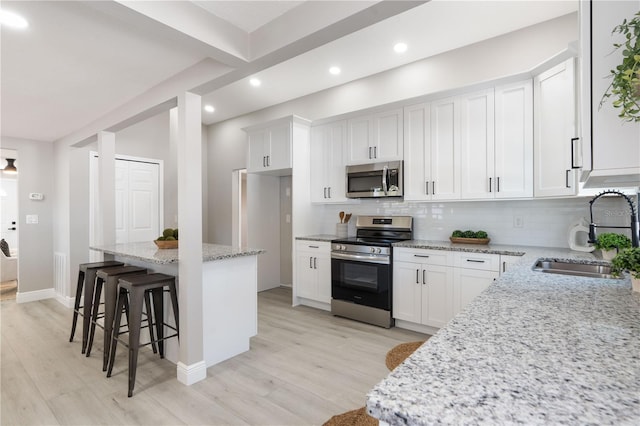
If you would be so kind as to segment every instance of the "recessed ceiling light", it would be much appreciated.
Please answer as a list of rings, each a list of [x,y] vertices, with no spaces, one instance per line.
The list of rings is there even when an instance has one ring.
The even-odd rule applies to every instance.
[[[4,26],[5,25],[12,28],[23,29],[28,27],[28,23],[25,18],[15,13],[8,11],[4,10],[0,10],[0,24]]]
[[[209,113],[213,113],[215,110],[215,108],[211,105],[205,105],[204,108],[205,111]]]
[[[329,70],[329,72],[333,75],[339,75],[341,73],[341,69],[340,68],[336,66],[332,66]]]
[[[404,53],[407,49],[408,48],[407,44],[401,42],[396,44],[395,43],[394,50],[397,53]]]
[[[255,87],[259,87],[261,85],[261,81],[259,79],[255,78],[251,78],[250,80],[250,84]]]

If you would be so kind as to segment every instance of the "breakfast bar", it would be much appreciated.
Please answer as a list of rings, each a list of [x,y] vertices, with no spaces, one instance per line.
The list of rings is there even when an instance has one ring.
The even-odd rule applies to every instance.
[[[214,244],[202,244],[202,251],[202,338],[203,358],[207,368],[248,350],[251,337],[257,334],[257,256],[265,250],[234,247]],[[179,294],[180,285],[177,279],[179,275],[179,249],[158,249],[153,242],[137,242],[135,243],[119,244],[90,247],[94,251],[102,252],[107,260],[112,259],[121,261],[131,265],[144,267],[151,271],[175,276]],[[167,340],[166,358],[173,362],[178,362],[178,344],[176,339]],[[180,306],[181,311],[188,313],[190,306]],[[190,331],[180,330],[181,334]]]

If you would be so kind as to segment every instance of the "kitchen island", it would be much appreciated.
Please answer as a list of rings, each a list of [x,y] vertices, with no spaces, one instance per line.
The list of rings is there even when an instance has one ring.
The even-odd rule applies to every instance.
[[[578,259],[585,263],[596,261],[592,255],[568,250],[512,247],[514,251],[526,252],[520,260],[460,313],[374,388],[367,396],[367,412],[383,422],[394,425],[463,424],[636,424],[640,421],[640,293],[632,293],[630,279],[601,279],[532,272],[532,266],[538,258]],[[460,245],[432,242],[407,242],[415,246],[446,250],[460,250]],[[488,246],[475,248],[468,246],[469,251],[502,250]]]
[[[249,350],[250,337],[257,335],[257,256],[264,250],[239,248],[214,244],[202,244],[202,312],[201,335],[204,361],[208,367]],[[180,285],[178,281],[179,249],[158,249],[153,242],[132,243],[90,247],[91,249],[104,253],[106,260],[113,259],[137,266],[145,267],[151,272],[158,272],[176,276],[177,289],[180,294]],[[178,361],[178,344],[176,339],[167,340],[166,358],[174,362]],[[190,306],[180,306],[180,311],[186,313],[190,311]],[[171,305],[167,301],[166,308]]]

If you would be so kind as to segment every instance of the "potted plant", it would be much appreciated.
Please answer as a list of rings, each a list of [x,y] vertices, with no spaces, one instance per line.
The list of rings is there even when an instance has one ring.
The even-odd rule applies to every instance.
[[[603,259],[611,261],[617,253],[620,250],[631,247],[631,240],[625,235],[614,233],[603,233],[598,236],[594,245],[596,249],[600,249],[602,253]]]
[[[627,248],[620,251],[618,253],[612,260],[612,274],[619,277],[624,271],[628,271],[631,275],[633,292],[634,291],[640,292],[640,247],[635,247],[633,248]]]
[[[600,106],[610,97],[614,98],[612,105],[616,108],[620,109],[618,116],[625,121],[634,122],[640,122],[640,40],[637,38],[640,33],[640,10],[629,20],[625,19],[622,23],[613,29],[612,34],[621,34],[625,39],[624,43],[613,43],[614,50],[621,50],[622,56],[622,61],[611,73],[612,81],[601,99]]]

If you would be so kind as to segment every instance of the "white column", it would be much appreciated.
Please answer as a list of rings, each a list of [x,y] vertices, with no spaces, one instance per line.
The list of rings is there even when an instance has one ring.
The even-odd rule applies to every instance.
[[[202,163],[201,100],[200,96],[187,92],[178,96],[177,119],[177,132],[173,128],[171,134],[177,136],[178,180],[178,221],[180,246],[179,251],[179,275],[180,345],[177,369],[177,377],[180,382],[189,385],[206,378],[206,364],[204,360],[203,337],[202,271]],[[175,126],[175,110],[171,110],[171,127]]]
[[[97,198],[98,204],[97,213],[98,211],[99,231],[97,237],[98,243],[104,245],[115,244],[116,240],[115,207],[115,134],[111,132],[102,131],[97,134],[98,150],[98,183],[99,195]]]

